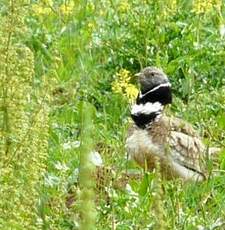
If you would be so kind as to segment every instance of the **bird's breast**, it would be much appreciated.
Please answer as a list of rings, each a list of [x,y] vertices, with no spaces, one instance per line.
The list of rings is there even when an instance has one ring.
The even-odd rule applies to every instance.
[[[146,165],[145,164],[146,158],[148,161],[148,165],[150,164],[154,164],[155,160],[156,157],[161,155],[162,151],[158,145],[152,141],[152,137],[149,134],[147,130],[141,129],[135,129],[137,130],[133,130],[132,134],[127,138],[126,143],[126,148],[130,158],[135,160],[136,161],[142,166]]]

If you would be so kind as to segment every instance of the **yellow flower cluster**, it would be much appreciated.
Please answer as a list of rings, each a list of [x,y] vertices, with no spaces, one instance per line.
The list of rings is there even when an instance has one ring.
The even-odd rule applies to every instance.
[[[135,85],[134,85],[130,83],[131,77],[131,75],[129,71],[125,69],[121,69],[118,73],[116,73],[115,77],[116,77],[115,81],[112,84],[112,88],[113,92],[121,94],[125,97],[131,102],[136,98],[138,94],[138,90]]]
[[[170,16],[175,14],[177,11],[177,0],[171,0],[169,1],[163,2],[161,8],[162,6],[162,15],[164,18],[165,19]]]
[[[172,13],[175,13],[177,9],[177,0],[172,0],[168,2],[170,3],[169,4],[168,7]]]
[[[121,1],[118,7],[119,12],[124,13],[128,11],[129,11],[131,6],[130,7],[129,1],[125,0],[123,1]]]
[[[72,13],[74,8],[74,1],[70,1],[69,3],[65,4],[66,3],[62,4],[59,8],[59,11],[64,15],[68,15]]]
[[[52,0],[43,0],[39,2],[32,5],[32,9],[35,15],[39,16],[43,16],[51,14],[54,12],[58,12],[59,14],[68,15],[72,13],[74,8],[74,1],[69,1],[66,3],[61,4],[58,8],[55,8]]]
[[[53,4],[52,0],[42,0],[41,2],[33,4],[32,7],[32,9],[36,16],[37,15],[39,16],[51,14],[52,13],[51,8],[53,5]]]
[[[213,9],[213,7],[220,8],[222,4],[222,1],[220,0],[197,0],[193,1],[193,12],[195,12],[197,14],[205,13]]]

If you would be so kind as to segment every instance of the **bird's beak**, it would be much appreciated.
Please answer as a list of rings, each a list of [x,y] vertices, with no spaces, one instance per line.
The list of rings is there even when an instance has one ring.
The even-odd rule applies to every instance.
[[[142,73],[140,71],[139,73],[137,73],[133,76],[137,77],[140,77]]]

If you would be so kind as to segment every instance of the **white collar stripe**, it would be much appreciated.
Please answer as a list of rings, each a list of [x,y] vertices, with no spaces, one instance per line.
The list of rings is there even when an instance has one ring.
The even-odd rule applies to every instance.
[[[142,98],[148,94],[157,90],[162,87],[171,87],[171,85],[168,81],[167,83],[163,83],[146,92],[145,94],[142,94],[141,91],[139,97]]]
[[[131,112],[132,115],[144,114],[148,115],[154,113],[159,113],[163,110],[163,106],[160,102],[156,102],[152,103],[150,102],[146,102],[148,103],[142,104],[136,105],[138,104],[133,105]]]

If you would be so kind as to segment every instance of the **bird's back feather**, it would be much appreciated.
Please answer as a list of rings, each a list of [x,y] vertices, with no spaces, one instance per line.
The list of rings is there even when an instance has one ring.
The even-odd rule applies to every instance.
[[[206,148],[198,134],[189,123],[177,118],[162,115],[157,121],[153,122],[149,128],[144,130],[134,126],[129,130],[126,144],[128,152],[137,163],[143,167],[147,166],[151,171],[155,166],[156,158],[160,160],[163,174],[166,174],[165,177],[181,177],[186,180],[191,179],[196,180],[200,180],[204,179],[204,172],[202,164]]]

